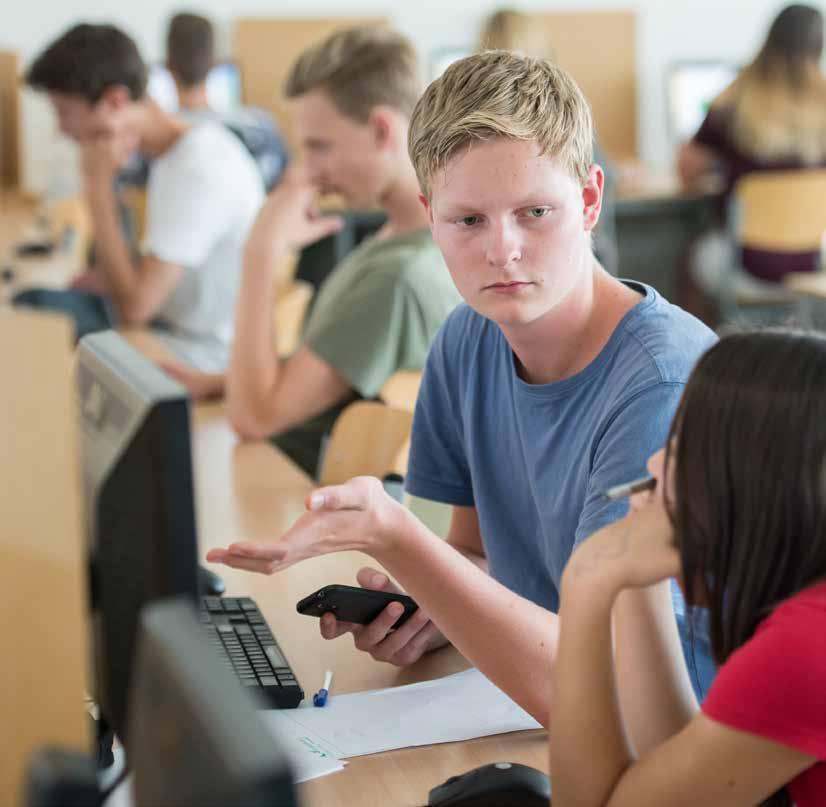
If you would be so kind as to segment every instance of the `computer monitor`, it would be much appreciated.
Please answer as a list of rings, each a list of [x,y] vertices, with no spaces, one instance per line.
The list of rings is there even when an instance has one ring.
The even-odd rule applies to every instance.
[[[220,114],[228,114],[242,105],[242,85],[240,66],[231,61],[224,61],[216,64],[207,75],[206,84],[207,99],[210,108]],[[162,108],[171,113],[176,112],[180,106],[176,85],[171,73],[165,65],[157,63],[149,66],[147,92]]]
[[[143,608],[135,673],[130,705],[129,760],[134,776],[135,804],[171,807],[243,805],[247,807],[293,807],[297,804],[289,766],[257,713],[255,703],[215,655],[200,629],[194,612],[185,598],[155,603]]]
[[[740,68],[732,63],[721,61],[692,61],[675,63],[669,70],[667,91],[668,103],[669,128],[672,139],[675,143],[682,143],[688,140],[696,133],[708,112],[712,102],[736,77]]]
[[[241,73],[238,65],[234,62],[226,61],[215,65],[208,74],[206,84],[206,89],[209,106],[218,113],[228,114],[242,105],[242,90]]]
[[[134,648],[140,608],[151,601],[181,594],[195,604],[197,593],[197,558],[188,398],[184,389],[112,331],[86,336],[79,345],[77,375],[87,539],[91,574],[91,616],[93,643],[95,696],[105,721],[126,741],[127,694],[134,660]]]

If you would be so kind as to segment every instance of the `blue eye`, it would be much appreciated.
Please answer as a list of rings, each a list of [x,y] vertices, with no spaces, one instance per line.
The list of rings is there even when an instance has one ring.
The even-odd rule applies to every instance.
[[[529,216],[536,219],[541,218],[545,216],[550,212],[550,208],[546,207],[535,207],[529,209]]]
[[[479,217],[474,215],[469,215],[471,216],[466,216],[459,219],[459,223],[463,226],[467,227],[471,227],[479,222]]]

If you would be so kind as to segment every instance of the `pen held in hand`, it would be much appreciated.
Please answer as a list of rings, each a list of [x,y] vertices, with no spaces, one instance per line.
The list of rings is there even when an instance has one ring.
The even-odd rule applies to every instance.
[[[629,497],[639,492],[647,490],[652,490],[656,487],[657,481],[655,477],[647,476],[630,482],[617,485],[606,490],[602,494],[603,498],[611,501],[615,501],[620,499]]]

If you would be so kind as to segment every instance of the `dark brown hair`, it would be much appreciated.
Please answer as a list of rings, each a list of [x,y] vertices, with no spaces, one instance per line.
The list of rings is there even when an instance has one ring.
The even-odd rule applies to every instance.
[[[773,76],[784,76],[792,86],[801,88],[805,87],[809,77],[810,66],[819,62],[823,49],[823,16],[819,10],[811,6],[800,4],[793,4],[784,8],[772,22],[765,42],[752,65],[752,69],[764,79],[768,79]]]
[[[824,459],[826,455],[826,336],[788,331],[766,331],[726,336],[701,358],[690,378],[672,425],[668,462],[674,469],[675,499],[670,505],[680,557],[687,604],[708,607],[712,651],[718,665],[753,636],[756,627],[778,604],[826,576],[826,488],[824,484]],[[765,804],[790,804],[783,791]]]
[[[184,86],[191,87],[204,82],[214,62],[214,31],[211,22],[205,17],[189,13],[180,13],[172,17],[168,28],[166,45],[167,65]]]
[[[122,85],[128,89],[131,99],[138,100],[144,96],[147,78],[146,69],[134,41],[120,29],[110,25],[79,24],[70,29],[47,47],[34,61],[25,75],[25,82],[36,89],[80,96],[92,104],[96,104],[109,87]]]

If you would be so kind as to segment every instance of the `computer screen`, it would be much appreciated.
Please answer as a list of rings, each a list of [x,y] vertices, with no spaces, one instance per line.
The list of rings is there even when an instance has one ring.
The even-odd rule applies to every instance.
[[[230,60],[216,64],[210,71],[205,82],[209,107],[218,113],[226,114],[240,107],[242,103],[242,88],[241,73],[238,65]],[[162,108],[171,113],[177,112],[179,106],[177,89],[172,75],[166,66],[161,64],[151,64],[149,70],[147,92]]]
[[[674,63],[669,72],[667,92],[668,102],[669,130],[674,142],[679,143],[687,141],[696,133],[707,114],[712,102],[736,78],[739,68],[736,64],[720,61],[698,61]]]
[[[243,805],[247,807],[295,807],[297,803],[288,764],[256,711],[256,704],[212,650],[188,601],[179,598],[150,604],[142,612],[135,673],[130,705],[129,761],[134,774],[135,804],[173,807]]]
[[[79,346],[77,374],[87,541],[90,561],[91,603],[94,667],[94,695],[108,724],[125,740],[127,701],[140,608],[147,602],[181,594],[197,602],[197,553],[189,421],[189,403],[185,390],[135,350],[112,330],[84,337]]]

